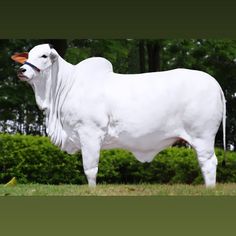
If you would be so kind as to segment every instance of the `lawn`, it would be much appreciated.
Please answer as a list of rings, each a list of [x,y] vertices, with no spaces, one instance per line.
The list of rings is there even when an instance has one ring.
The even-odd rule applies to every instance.
[[[86,185],[53,185],[31,184],[17,184],[14,186],[8,186],[0,185],[0,196],[236,196],[236,184],[217,184],[216,188],[212,189],[207,189],[202,185],[185,185],[179,184],[171,185],[149,184],[125,185],[99,185],[95,188],[90,188]]]

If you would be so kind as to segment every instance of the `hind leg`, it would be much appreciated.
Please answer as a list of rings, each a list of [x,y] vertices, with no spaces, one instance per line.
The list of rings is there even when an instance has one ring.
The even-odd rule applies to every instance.
[[[214,141],[212,142],[207,141],[202,139],[198,139],[197,141],[196,139],[193,145],[193,146],[196,151],[198,160],[202,173],[205,183],[206,187],[215,187],[216,181],[216,180],[217,159],[214,152]]]

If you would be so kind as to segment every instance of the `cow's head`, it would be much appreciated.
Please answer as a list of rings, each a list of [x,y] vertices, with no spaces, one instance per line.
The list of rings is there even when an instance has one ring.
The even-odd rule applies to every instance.
[[[43,110],[49,108],[50,92],[52,81],[52,77],[53,69],[52,65],[58,60],[59,56],[55,49],[49,44],[43,44],[34,47],[29,53],[18,53],[10,57],[15,61],[24,65],[18,69],[17,75],[20,80],[27,81],[32,87],[35,93],[36,101],[40,109]]]
[[[54,48],[49,44],[44,44],[36,46],[32,49],[31,49],[29,53],[18,53],[12,56],[12,59],[18,62],[24,64],[19,69],[17,73],[19,79],[30,82],[32,80],[37,78],[45,71],[51,67],[53,63],[57,60],[58,56],[58,54]]]

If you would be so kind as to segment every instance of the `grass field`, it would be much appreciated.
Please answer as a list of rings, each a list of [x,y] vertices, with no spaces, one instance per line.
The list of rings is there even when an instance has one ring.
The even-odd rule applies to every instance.
[[[216,188],[212,189],[207,189],[202,185],[184,185],[180,184],[174,185],[141,184],[135,185],[99,185],[95,188],[90,188],[86,185],[52,185],[30,184],[18,184],[14,186],[8,186],[0,185],[0,196],[236,196],[236,184],[218,184]]]

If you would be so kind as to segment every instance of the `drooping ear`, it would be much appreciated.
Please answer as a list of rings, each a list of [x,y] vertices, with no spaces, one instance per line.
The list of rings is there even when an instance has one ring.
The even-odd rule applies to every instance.
[[[52,48],[51,51],[50,56],[50,60],[51,58],[52,62],[55,62],[58,58],[59,55],[58,54],[56,50]]]
[[[11,56],[11,59],[19,63],[24,64],[24,63],[28,58],[28,52],[23,52],[25,53],[15,53],[15,54]]]

